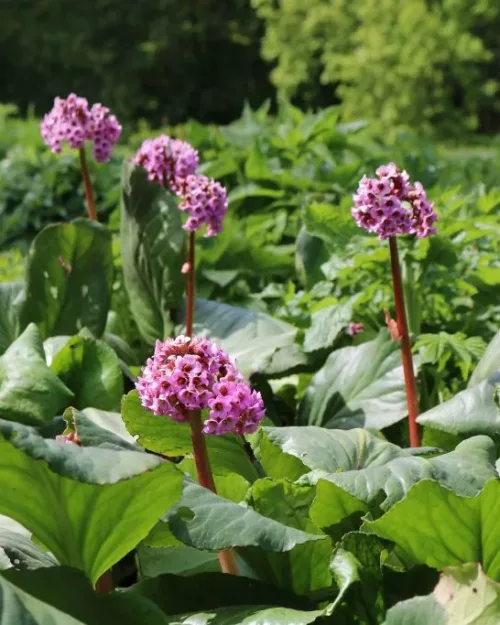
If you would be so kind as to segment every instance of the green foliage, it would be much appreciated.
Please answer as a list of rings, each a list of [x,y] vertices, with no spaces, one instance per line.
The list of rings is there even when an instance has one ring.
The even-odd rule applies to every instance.
[[[471,12],[468,0],[448,0],[431,3],[420,0],[410,0],[401,4],[392,0],[339,0],[333,3],[326,0],[315,0],[306,6],[299,0],[278,4],[271,0],[252,0],[257,12],[266,23],[266,33],[263,44],[263,55],[268,60],[278,62],[271,76],[278,89],[289,96],[304,90],[311,101],[318,98],[318,78],[342,103],[345,116],[349,119],[366,118],[375,120],[386,130],[400,125],[428,131],[437,126],[443,131],[452,133],[475,127],[483,108],[495,109],[494,97],[498,87],[497,79],[488,80],[489,65],[496,57],[497,49],[486,33],[499,19],[498,7],[494,0],[480,2]]]

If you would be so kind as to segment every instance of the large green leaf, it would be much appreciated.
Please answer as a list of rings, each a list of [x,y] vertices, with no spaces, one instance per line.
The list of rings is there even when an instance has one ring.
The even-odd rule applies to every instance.
[[[8,283],[0,283],[0,355],[6,350],[19,334],[19,318],[16,304],[16,300],[22,291],[23,282],[10,282]]]
[[[498,547],[500,540],[500,525],[498,521],[500,510],[500,480],[496,479],[490,480],[476,497],[462,497],[437,482],[425,479],[414,486],[404,499],[395,505],[377,520],[368,523],[370,529],[378,535],[395,542],[412,561],[419,562],[440,570],[447,566],[480,561],[486,574],[493,579],[500,580],[500,554]]]
[[[162,537],[164,533],[163,524],[167,532],[169,527],[175,537],[186,545],[207,550],[221,550],[233,547],[258,547],[265,551],[278,552],[289,551],[297,545],[315,541],[327,540],[327,536],[312,534],[289,526],[261,515],[252,509],[229,501],[192,482],[186,481],[181,499],[166,515],[165,522],[158,524],[148,538],[147,544],[151,546],[163,546]]]
[[[206,573],[186,577],[166,575],[141,582],[127,593],[141,596],[157,604],[166,614],[171,615],[168,621],[169,625],[179,625],[183,623],[187,625],[307,625],[330,611],[330,605],[320,610],[307,600],[258,581],[242,577],[229,576],[218,573]]]
[[[89,408],[79,411],[71,407],[64,412],[64,418],[67,423],[70,430],[75,432],[83,447],[103,447],[113,449],[124,449],[138,451],[144,451],[136,443],[134,438],[128,433],[123,422],[120,414],[112,412],[99,410],[94,408]]]
[[[57,566],[57,560],[50,554],[44,551],[31,540],[30,533],[18,523],[7,517],[0,515],[0,570],[9,568],[24,569],[34,569],[42,567]]]
[[[491,435],[497,435],[500,431],[500,409],[496,401],[496,394],[500,384],[500,370],[492,373],[485,379],[476,385],[458,393],[451,399],[436,406],[418,417],[418,422],[423,425],[452,434],[465,436],[479,433]]]
[[[220,565],[216,554],[208,551],[203,551],[184,545],[180,545],[164,548],[160,548],[148,547],[141,544],[136,551],[136,555],[137,563],[141,579],[152,578],[162,574],[192,575],[203,572],[220,572]]]
[[[344,530],[357,528],[361,513],[366,512],[371,505],[380,505],[386,509],[403,497],[413,484],[424,478],[431,478],[439,481],[461,495],[476,495],[489,479],[496,477],[494,443],[488,437],[478,436],[463,442],[452,452],[429,459],[414,456],[410,450],[402,449],[378,438],[363,430],[336,431],[311,427],[263,428],[263,437],[260,444],[261,461],[267,473],[277,478],[301,479],[301,483],[317,485],[316,497],[311,508],[311,518],[320,527],[330,529],[342,523]]]
[[[29,530],[62,564],[82,569],[93,582],[105,571],[139,543],[180,494],[183,476],[172,464],[152,455],[139,452],[80,447],[42,438],[31,428],[0,420],[0,484],[0,512],[16,520]]]
[[[31,321],[37,324],[44,338],[54,335],[73,335],[86,326],[94,335],[99,336],[103,333],[110,304],[113,275],[113,265],[110,234],[106,228],[100,224],[77,218],[74,222],[49,225],[37,235],[32,244],[28,258],[25,289],[20,311],[20,325],[23,330]]]
[[[488,345],[481,359],[476,366],[469,381],[468,386],[470,388],[475,386],[489,377],[491,374],[500,369],[500,333],[499,331]]]
[[[500,623],[500,585],[488,578],[477,564],[473,563],[446,569],[433,593],[426,597],[419,597],[402,602],[393,607],[387,614],[387,618],[384,625],[493,625]]]
[[[90,337],[76,336],[71,338],[53,359],[51,368],[74,394],[73,405],[78,409],[93,407],[108,411],[119,410],[124,388],[122,373],[119,360],[114,350],[103,342]]]
[[[260,371],[275,351],[293,344],[297,330],[289,324],[262,313],[248,310],[220,303],[197,298],[196,302],[194,332],[201,335],[207,336],[214,340],[236,360],[238,367],[243,374],[247,376]],[[182,309],[179,316],[179,323],[185,317]]]
[[[311,326],[306,329],[304,339],[304,352],[310,352],[331,347],[340,333],[351,321],[353,301],[351,300],[343,304],[330,306],[322,309],[312,314],[311,319]]]
[[[331,540],[321,540],[298,545],[288,552],[266,554],[266,568],[270,567],[272,571],[272,578],[301,595],[332,586],[332,577],[329,567],[332,550]],[[287,526],[313,534],[323,535],[321,531],[314,524],[309,515],[309,510],[315,496],[315,489],[307,486],[300,486],[285,480],[276,481],[268,479],[260,479],[253,484],[247,496],[247,502],[254,510],[265,517],[270,518]]]
[[[390,340],[388,331],[382,330],[375,340],[353,347],[346,347],[335,351],[330,355],[325,364],[314,376],[300,406],[299,420],[302,424],[319,425],[329,428],[349,429],[355,427],[362,427],[379,430],[403,419],[407,413],[407,408],[399,344]]]
[[[192,455],[192,444],[189,424],[176,422],[167,417],[158,417],[142,407],[137,391],[131,391],[122,401],[122,413],[124,422],[129,433],[136,438],[137,442],[146,449],[169,457]],[[209,436],[205,437],[212,469],[216,475],[224,475],[236,472],[251,484],[258,476],[257,470],[246,452],[241,438],[233,435]]]
[[[181,226],[181,215],[174,197],[157,184],[148,181],[145,170],[126,161],[123,168],[122,177],[121,240],[121,249],[125,288],[129,296],[131,311],[142,337],[148,344],[154,344],[156,339],[164,339],[172,330],[170,311],[180,306],[185,280],[181,272],[185,234]]]
[[[49,421],[71,401],[73,394],[46,365],[41,336],[39,331],[34,324],[30,324],[24,331],[22,335],[14,341],[0,359],[0,417],[34,425],[41,425]]]
[[[81,572],[65,567],[54,567],[31,571],[8,571],[0,572],[0,625],[108,625],[113,622],[123,625],[165,625],[169,622],[159,607],[145,597],[138,594],[126,593],[112,593],[105,595],[97,595]]]

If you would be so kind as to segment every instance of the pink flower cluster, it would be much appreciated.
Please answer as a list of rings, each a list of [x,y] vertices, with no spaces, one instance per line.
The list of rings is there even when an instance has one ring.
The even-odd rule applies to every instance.
[[[238,434],[253,433],[264,416],[264,405],[260,393],[251,389],[229,356],[210,340],[197,337],[180,336],[175,339],[168,339],[164,342],[157,341],[153,357],[149,358],[136,385],[143,406],[158,416],[168,416],[176,421],[188,422],[189,411],[209,409],[209,418],[205,421],[203,430],[205,434],[225,434],[231,432]]]
[[[184,229],[190,231],[198,231],[205,223],[207,226],[206,237],[214,236],[222,231],[222,223],[228,208],[227,194],[225,188],[219,183],[204,176],[198,175],[191,175],[186,178],[185,184],[184,197],[179,206],[180,210],[188,213],[189,217],[184,225]]]
[[[346,333],[351,336],[355,336],[360,333],[364,332],[364,325],[363,323],[355,322],[350,322],[346,330]]]
[[[184,182],[187,177],[195,173],[199,163],[198,152],[187,142],[164,135],[152,139],[148,139],[144,141],[133,159],[134,163],[141,166],[146,170],[149,180],[169,188],[172,192],[182,195],[184,187]]]
[[[110,110],[100,104],[95,104],[89,109],[87,100],[72,93],[66,99],[55,97],[53,109],[41,121],[41,133],[44,141],[55,154],[61,152],[62,142],[66,141],[71,148],[76,149],[84,148],[85,141],[93,141],[93,157],[100,162],[108,161],[113,147],[119,139],[122,128],[114,115],[110,115]]]
[[[365,176],[361,179],[357,193],[353,197],[355,204],[351,212],[358,225],[370,232],[377,233],[380,239],[385,239],[400,234],[414,234],[421,239],[437,232],[434,224],[438,218],[434,210],[434,206],[428,199],[422,185],[418,182],[410,185],[408,172],[399,169],[393,162],[378,168],[376,172],[377,178],[369,178]]]

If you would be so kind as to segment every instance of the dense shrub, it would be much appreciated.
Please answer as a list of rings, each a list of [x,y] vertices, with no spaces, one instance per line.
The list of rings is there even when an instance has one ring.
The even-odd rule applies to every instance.
[[[494,109],[493,97],[498,87],[495,75],[489,79],[490,66],[494,64],[496,48],[488,34],[499,21],[499,5],[493,0],[471,3],[467,0],[446,0],[435,2],[420,0],[313,0],[305,4],[300,0],[277,4],[274,0],[252,0],[258,13],[266,22],[267,28],[262,51],[266,59],[278,62],[271,76],[278,88],[289,95],[317,98],[317,81],[330,86],[332,96],[342,100],[345,116],[350,119],[363,118],[377,119],[386,129],[396,125],[407,125],[424,131],[436,126],[447,133],[477,127],[478,113]]]

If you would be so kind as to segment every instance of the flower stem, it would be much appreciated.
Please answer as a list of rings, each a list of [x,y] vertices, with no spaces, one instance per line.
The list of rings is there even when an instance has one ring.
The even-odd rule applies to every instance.
[[[211,469],[205,439],[202,430],[202,422],[200,410],[195,410],[190,413],[191,436],[196,467],[198,476],[199,484],[216,494],[216,490]],[[218,552],[218,557],[222,572],[227,574],[238,575],[238,567],[233,550],[227,550]]]
[[[88,169],[87,161],[84,147],[79,149],[80,163],[84,185],[88,214],[89,219],[93,221],[97,221],[97,217],[93,195],[93,191]]]
[[[418,401],[416,385],[407,320],[406,315],[397,245],[396,238],[392,236],[389,240],[392,276],[396,311],[396,319],[401,340],[402,361],[404,374],[408,411],[408,419],[410,447],[419,447],[419,438],[418,425],[416,421],[418,414]]]
[[[194,458],[198,477],[199,484],[216,494],[216,489],[210,464],[205,438],[202,430],[203,426],[200,410],[192,410],[189,415],[189,419]],[[188,260],[187,285],[186,292],[186,336],[192,336],[195,300],[195,231],[189,233]],[[218,552],[218,556],[219,562],[222,572],[234,575],[239,575],[238,567],[233,549]]]
[[[101,593],[106,593],[110,592],[114,590],[114,584],[111,572],[111,570],[107,570],[97,581],[95,587],[96,592]]]
[[[195,232],[191,231],[189,234],[188,253],[188,268],[187,277],[186,300],[186,331],[185,329],[186,336],[192,336],[194,314],[195,300]]]

